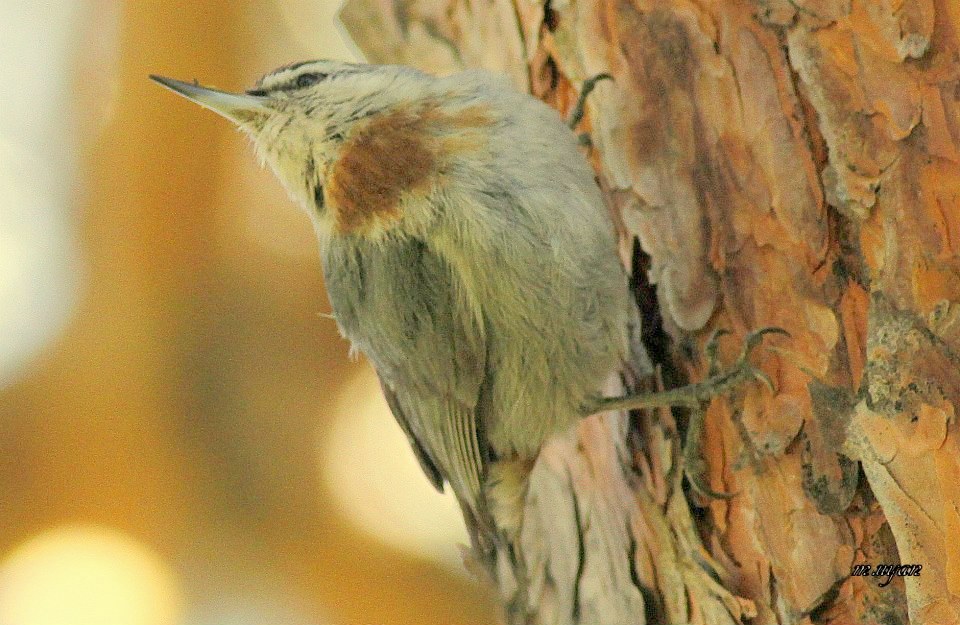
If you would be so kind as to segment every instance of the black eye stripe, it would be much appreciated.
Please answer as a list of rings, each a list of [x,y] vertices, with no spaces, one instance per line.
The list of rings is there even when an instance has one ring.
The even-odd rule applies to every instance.
[[[297,76],[291,85],[292,88],[299,89],[311,86],[319,82],[327,77],[327,74],[316,72],[309,72]]]
[[[305,88],[313,85],[329,77],[329,74],[320,72],[308,72],[300,75],[285,84],[273,86],[268,89],[260,88],[260,87],[248,90],[245,93],[252,96],[267,96],[270,92],[279,91],[291,91]]]

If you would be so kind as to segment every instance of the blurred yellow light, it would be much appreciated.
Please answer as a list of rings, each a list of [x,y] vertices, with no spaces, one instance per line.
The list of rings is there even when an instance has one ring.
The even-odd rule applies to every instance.
[[[21,545],[7,557],[0,568],[0,625],[175,625],[180,622],[181,596],[174,577],[160,558],[143,545],[118,532],[99,527],[63,527],[40,534]]]
[[[0,90],[0,270],[0,387],[20,376],[25,365],[64,328],[77,300],[78,271],[70,204],[75,177],[76,148],[71,90],[76,64],[77,24],[83,3],[78,0],[61,0],[46,3],[0,2],[0,84],[17,86],[13,89]]]
[[[364,529],[396,547],[433,559],[457,571],[464,571],[458,545],[469,543],[457,502],[448,488],[443,496],[435,491],[421,470],[407,441],[386,404],[373,372],[365,367],[364,372],[345,386],[339,399],[335,421],[324,442],[322,472],[328,487],[336,496],[344,511]]]
[[[284,44],[289,47],[293,42],[297,44],[303,59],[312,58],[334,59],[354,61],[361,59],[336,17],[343,0],[277,0],[275,4],[284,20],[290,36]]]

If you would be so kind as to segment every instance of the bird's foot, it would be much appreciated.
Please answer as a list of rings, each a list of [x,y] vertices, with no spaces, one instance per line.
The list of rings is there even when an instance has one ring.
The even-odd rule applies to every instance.
[[[790,336],[783,328],[767,327],[756,331],[748,335],[737,361],[725,372],[713,374],[703,381],[664,391],[600,399],[588,407],[588,414],[613,410],[627,410],[673,406],[696,407],[716,396],[725,394],[744,382],[753,379],[760,381],[772,391],[776,390],[768,376],[750,363],[749,356],[767,334],[778,334]],[[716,348],[715,342],[724,332],[714,332],[707,346],[708,359],[715,360]]]
[[[707,469],[703,451],[704,403],[717,396],[726,394],[745,382],[755,379],[774,392],[773,382],[766,374],[751,363],[749,358],[753,350],[761,344],[763,337],[769,334],[790,335],[786,330],[776,327],[766,327],[747,335],[738,359],[725,372],[720,372],[716,362],[719,338],[729,332],[722,330],[714,331],[704,348],[708,361],[708,378],[704,381],[665,391],[600,399],[589,409],[588,414],[613,410],[627,410],[673,406],[683,406],[690,409],[688,426],[683,448],[683,460],[684,470],[693,489],[702,495],[715,498],[729,498],[737,494],[719,492],[711,490],[706,482]]]

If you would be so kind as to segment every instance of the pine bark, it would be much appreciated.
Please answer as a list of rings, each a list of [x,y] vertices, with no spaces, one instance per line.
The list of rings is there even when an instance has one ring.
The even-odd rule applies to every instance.
[[[669,386],[707,376],[706,338],[717,328],[732,331],[720,344],[719,362],[732,363],[746,333],[768,325],[785,328],[792,336],[768,341],[752,359],[774,382],[775,393],[755,383],[708,406],[702,442],[710,486],[735,497],[706,499],[686,486],[680,468],[683,414],[664,411],[596,417],[544,449],[531,477],[519,549],[526,573],[516,585],[500,584],[513,622],[610,625],[633,623],[957,623],[960,619],[960,450],[955,412],[960,393],[960,5],[946,0],[555,0],[544,3],[527,0],[348,0],[341,17],[369,62],[404,62],[439,74],[477,65],[508,73],[517,84],[567,114],[584,79],[603,72],[613,76],[590,96],[582,129],[591,137],[590,157],[622,234],[624,260],[632,271],[644,320],[645,349]],[[850,575],[856,564],[919,564],[920,575],[892,579]]]

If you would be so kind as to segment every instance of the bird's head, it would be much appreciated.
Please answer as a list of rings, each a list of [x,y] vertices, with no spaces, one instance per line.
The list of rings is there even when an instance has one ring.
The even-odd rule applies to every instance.
[[[238,94],[153,75],[151,79],[236,123],[252,140],[262,163],[269,164],[293,197],[318,222],[345,231],[367,232],[382,231],[399,218],[405,198],[434,184],[445,147],[437,132],[446,118],[438,112],[437,98],[429,93],[433,77],[407,67],[348,63],[333,61],[309,61],[284,66],[264,76],[253,88]],[[484,123],[480,116],[468,114],[458,116],[461,122]]]

